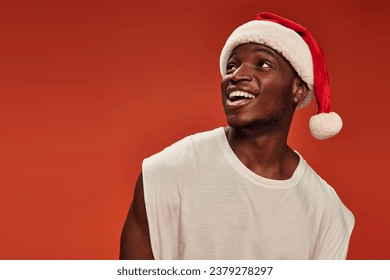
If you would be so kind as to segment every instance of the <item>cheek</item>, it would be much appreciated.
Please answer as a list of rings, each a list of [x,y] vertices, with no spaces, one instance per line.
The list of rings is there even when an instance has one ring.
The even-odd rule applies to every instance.
[[[229,79],[228,77],[224,77],[221,81],[221,91],[223,94],[226,90],[229,84]]]

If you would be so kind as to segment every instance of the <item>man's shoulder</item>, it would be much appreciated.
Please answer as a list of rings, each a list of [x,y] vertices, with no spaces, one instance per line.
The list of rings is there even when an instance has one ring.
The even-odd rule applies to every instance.
[[[312,193],[316,196],[320,198],[324,198],[326,197],[333,200],[338,199],[336,192],[332,186],[326,181],[308,164],[307,165],[305,174],[302,178],[302,182],[305,186],[306,190]]]
[[[203,153],[207,154],[209,152],[206,150],[215,150],[215,146],[218,145],[218,139],[221,135],[222,127],[211,130],[197,133],[187,136],[180,140],[167,147],[161,151],[145,159],[144,160],[143,165],[155,166],[157,165],[160,169],[164,166],[170,167],[175,166],[179,166],[185,162],[189,160],[196,155],[199,155],[199,153]]]
[[[313,168],[307,165],[307,169],[302,179],[302,184],[304,184],[305,191],[309,198],[314,204],[318,208],[325,213],[332,215],[341,211],[346,213],[347,216],[351,215],[350,211],[346,207],[343,203],[336,191],[332,186],[319,175],[317,173]]]

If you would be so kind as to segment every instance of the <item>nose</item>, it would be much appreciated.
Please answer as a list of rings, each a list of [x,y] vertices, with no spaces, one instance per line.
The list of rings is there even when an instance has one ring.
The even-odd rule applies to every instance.
[[[251,71],[252,70],[250,66],[244,63],[243,63],[233,72],[230,78],[230,81],[233,83],[238,83],[242,81],[250,81],[252,80],[252,76]]]

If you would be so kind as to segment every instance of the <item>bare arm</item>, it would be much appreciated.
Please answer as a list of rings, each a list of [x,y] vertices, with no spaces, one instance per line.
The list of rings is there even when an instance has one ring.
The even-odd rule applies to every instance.
[[[148,260],[154,259],[152,252],[149,233],[148,223],[146,213],[144,198],[142,172],[138,178],[135,188],[134,197],[131,205],[122,231],[120,247],[120,259],[139,260]]]

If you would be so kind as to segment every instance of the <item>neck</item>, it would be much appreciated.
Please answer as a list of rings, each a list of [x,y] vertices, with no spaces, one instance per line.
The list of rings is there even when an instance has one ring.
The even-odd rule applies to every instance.
[[[233,151],[243,164],[253,172],[263,177],[271,179],[282,180],[291,178],[299,162],[299,157],[287,144],[287,140],[288,130],[284,132],[264,133],[254,130],[244,130],[228,127],[226,130],[228,141]]]

